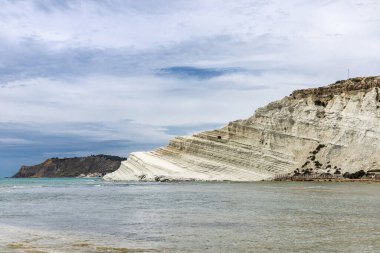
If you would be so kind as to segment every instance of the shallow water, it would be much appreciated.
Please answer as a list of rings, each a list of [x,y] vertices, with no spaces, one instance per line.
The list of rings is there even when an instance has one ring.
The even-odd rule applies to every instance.
[[[182,252],[379,252],[380,244],[380,183],[355,183],[304,182],[210,183],[189,182],[177,183],[114,183],[93,179],[0,179],[0,252],[128,252]]]

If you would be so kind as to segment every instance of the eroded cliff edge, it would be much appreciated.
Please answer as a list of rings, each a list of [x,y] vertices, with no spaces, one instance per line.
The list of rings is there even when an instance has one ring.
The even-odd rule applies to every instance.
[[[254,181],[272,178],[277,175],[304,170],[327,172],[338,170],[343,173],[363,170],[378,169],[380,165],[380,77],[367,77],[365,78],[353,78],[323,87],[295,91],[288,96],[278,101],[273,102],[264,107],[257,109],[254,115],[248,119],[231,122],[221,129],[199,133],[189,137],[177,137],[171,140],[168,146],[149,152],[140,152],[132,153],[127,161],[123,162],[118,170],[105,176],[105,180],[154,180],[158,181],[173,180],[213,180]]]

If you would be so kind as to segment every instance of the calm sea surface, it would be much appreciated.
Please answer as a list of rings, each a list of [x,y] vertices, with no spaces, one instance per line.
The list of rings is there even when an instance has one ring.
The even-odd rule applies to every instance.
[[[177,183],[112,183],[94,179],[0,179],[0,252],[27,252],[31,253],[56,252],[304,252],[380,252],[380,183],[355,183],[266,182],[248,183],[199,183],[195,182]]]

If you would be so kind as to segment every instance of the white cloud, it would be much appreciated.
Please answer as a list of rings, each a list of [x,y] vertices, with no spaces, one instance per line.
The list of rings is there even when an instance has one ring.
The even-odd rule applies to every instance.
[[[20,145],[31,144],[31,142],[27,140],[19,138],[3,137],[5,138],[0,138],[0,144],[5,145]]]

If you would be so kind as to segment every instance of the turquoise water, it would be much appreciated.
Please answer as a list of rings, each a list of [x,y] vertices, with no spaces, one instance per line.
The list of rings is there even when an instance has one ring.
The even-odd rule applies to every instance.
[[[353,183],[307,182],[207,183],[190,182],[180,183],[116,183],[106,182],[96,179],[0,179],[0,252],[128,252],[170,252],[379,252],[380,246],[380,183]]]

